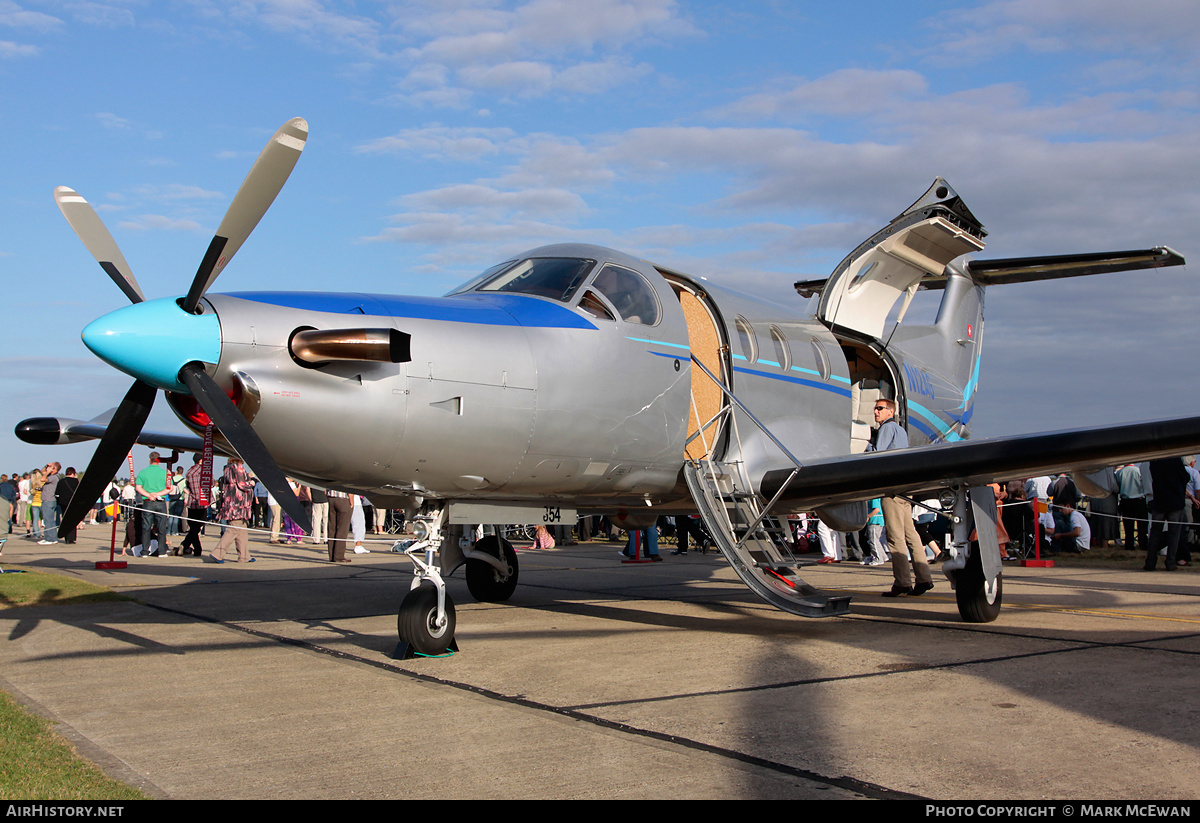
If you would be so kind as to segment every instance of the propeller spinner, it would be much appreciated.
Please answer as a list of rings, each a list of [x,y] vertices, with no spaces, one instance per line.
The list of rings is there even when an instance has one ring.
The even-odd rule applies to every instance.
[[[200,300],[254,229],[284,185],[304,147],[309,127],[302,117],[287,121],[270,139],[237,192],[215,234],[184,299],[147,300],[110,233],[88,202],[71,188],[58,187],[54,196],[63,214],[87,249],[134,305],[112,312],[91,323],[83,332],[84,343],[103,360],[137,378],[115,412],[76,491],[63,514],[60,532],[76,527],[112,478],[142,429],[160,389],[191,394],[228,441],[286,511],[308,533],[312,523],[261,439],[202,364],[219,362],[220,330],[216,316],[201,312]]]

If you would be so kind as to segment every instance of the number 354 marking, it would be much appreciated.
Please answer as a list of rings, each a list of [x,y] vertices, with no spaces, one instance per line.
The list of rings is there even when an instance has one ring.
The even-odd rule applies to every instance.
[[[562,521],[561,510],[559,507],[548,507],[550,506],[544,508],[542,521],[545,523],[558,523]]]

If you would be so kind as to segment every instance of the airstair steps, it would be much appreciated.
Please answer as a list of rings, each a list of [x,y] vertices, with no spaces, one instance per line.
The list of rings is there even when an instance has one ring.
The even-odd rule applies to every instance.
[[[686,462],[684,469],[685,478],[701,517],[717,545],[741,579],[759,596],[776,607],[801,616],[822,617],[846,614],[849,610],[850,596],[818,591],[796,575],[795,569],[814,563],[800,560],[788,548],[789,536],[785,535],[786,521],[762,516],[764,501],[743,480],[740,465],[704,459]]]

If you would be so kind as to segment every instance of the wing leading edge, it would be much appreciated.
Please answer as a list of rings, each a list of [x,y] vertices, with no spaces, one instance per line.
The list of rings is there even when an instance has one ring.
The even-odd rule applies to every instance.
[[[786,485],[778,503],[790,508],[814,509],[821,506],[865,500],[886,495],[912,495],[958,485],[970,487],[1057,472],[1086,472],[1131,462],[1200,452],[1200,416],[962,442],[827,459],[808,463],[788,482],[792,470],[770,471],[762,479],[761,494],[769,500]]]
[[[101,439],[106,431],[113,409],[87,422],[68,418],[43,417],[29,418],[18,423],[15,429],[16,436],[24,442],[36,445],[60,445]],[[196,435],[143,431],[137,437],[136,444],[156,448],[166,448],[183,452],[200,452],[203,447],[203,438]]]

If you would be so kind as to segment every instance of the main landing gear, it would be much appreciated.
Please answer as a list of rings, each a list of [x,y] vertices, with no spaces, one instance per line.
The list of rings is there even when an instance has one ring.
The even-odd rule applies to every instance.
[[[498,535],[485,535],[472,549],[464,553],[467,559],[465,574],[468,588],[472,596],[479,602],[503,602],[508,600],[515,591],[518,577],[518,564],[516,552],[511,543]]]
[[[971,623],[995,622],[1001,612],[1003,588],[1001,565],[996,528],[997,509],[993,490],[987,486],[968,489],[960,486],[952,489],[954,496],[952,523],[957,556],[943,564],[942,569],[954,587],[958,609],[962,620]],[[977,541],[970,540],[973,525]]]

